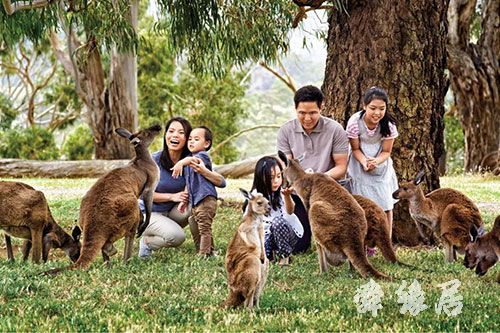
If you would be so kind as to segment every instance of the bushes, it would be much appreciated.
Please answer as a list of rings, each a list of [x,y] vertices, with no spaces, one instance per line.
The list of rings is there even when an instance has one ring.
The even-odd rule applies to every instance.
[[[94,152],[94,149],[92,133],[87,125],[82,124],[77,127],[71,132],[63,145],[62,152],[68,160],[87,160],[91,159]]]
[[[35,128],[19,129],[10,129],[0,133],[0,157],[7,158],[15,158],[35,160],[51,160],[58,159],[60,156],[59,150],[55,143],[53,135],[51,132],[45,129],[33,127]]]

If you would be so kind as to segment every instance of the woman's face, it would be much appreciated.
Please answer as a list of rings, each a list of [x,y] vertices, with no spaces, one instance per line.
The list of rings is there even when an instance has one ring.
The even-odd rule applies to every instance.
[[[282,184],[282,174],[280,169],[279,166],[276,165],[272,171],[271,173],[272,187],[272,192],[274,192],[278,190]]]
[[[168,149],[172,151],[182,151],[186,143],[186,134],[182,125],[180,122],[174,121],[169,126],[165,135],[165,139]]]
[[[386,111],[386,105],[385,101],[378,99],[373,99],[370,103],[364,106],[364,110],[366,111],[364,119],[368,126],[369,125],[377,125],[384,116]]]

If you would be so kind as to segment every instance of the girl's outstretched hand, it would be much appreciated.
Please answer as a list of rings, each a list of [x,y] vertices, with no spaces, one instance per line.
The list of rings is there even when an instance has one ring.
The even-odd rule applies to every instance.
[[[172,172],[172,177],[175,179],[182,175],[183,168],[182,164],[178,162],[178,163],[175,164],[174,167],[171,168]]]
[[[294,189],[293,187],[286,187],[288,188],[283,188],[281,191],[284,196],[289,196],[293,193]]]

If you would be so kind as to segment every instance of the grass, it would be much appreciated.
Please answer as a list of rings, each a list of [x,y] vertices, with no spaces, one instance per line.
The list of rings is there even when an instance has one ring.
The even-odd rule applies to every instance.
[[[394,278],[392,282],[379,282],[385,295],[382,299],[382,308],[376,317],[358,313],[353,298],[357,289],[369,281],[349,271],[347,265],[333,269],[327,274],[319,275],[316,255],[313,251],[294,257],[291,267],[282,268],[272,265],[261,301],[261,308],[253,312],[223,309],[219,307],[227,295],[227,286],[223,261],[226,247],[236,228],[242,212],[234,205],[224,205],[219,209],[214,226],[214,235],[219,256],[207,260],[196,257],[190,235],[185,243],[177,249],[164,249],[154,253],[152,260],[142,261],[135,256],[127,266],[121,262],[121,252],[113,258],[111,268],[102,267],[102,258],[97,259],[88,271],[70,271],[53,278],[38,275],[48,269],[69,264],[61,250],[52,251],[48,264],[38,265],[21,261],[18,253],[16,263],[7,263],[4,252],[0,264],[0,331],[226,331],[230,332],[253,331],[472,331],[490,332],[500,331],[500,285],[495,282],[500,266],[494,266],[486,276],[479,278],[460,263],[445,265],[442,250],[438,248],[419,250],[398,247],[397,254],[402,261],[427,269],[429,272],[390,265],[378,254],[370,261],[380,270]],[[24,179],[23,181],[45,192],[56,220],[68,230],[78,217],[79,199],[95,180],[89,179],[68,180]],[[500,182],[498,178],[471,176],[441,178],[441,185],[461,190],[478,203],[489,228],[499,210],[500,196]],[[404,279],[409,285],[415,279],[419,282],[425,294],[426,310],[414,317],[408,314],[400,314],[396,291]],[[462,313],[455,317],[435,313],[434,306],[442,294],[437,285],[457,278],[461,283],[459,291],[463,298]],[[219,192],[225,198],[239,198],[237,191],[238,187],[250,188],[251,180],[229,180],[229,187]],[[119,250],[123,250],[123,240],[117,243]]]

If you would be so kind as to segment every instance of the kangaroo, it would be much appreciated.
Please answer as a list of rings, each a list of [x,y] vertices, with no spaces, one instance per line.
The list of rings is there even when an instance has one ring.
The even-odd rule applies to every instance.
[[[27,260],[31,249],[33,249],[32,256],[32,261],[39,264],[41,259],[46,263],[51,248],[59,248],[63,249],[67,256],[74,262],[78,259],[80,252],[80,246],[79,238],[81,233],[80,228],[75,226],[72,237],[68,234],[57,224],[53,218],[46,199],[43,193],[26,184],[20,182],[0,181],[0,229],[4,229],[8,260],[14,261],[14,258],[10,236],[17,237],[25,239],[22,249],[23,260]]]
[[[264,245],[263,216],[269,214],[270,210],[270,206],[268,201],[262,194],[255,191],[248,193],[245,189],[240,189],[241,192],[248,201],[248,206],[242,221],[228,246],[225,261],[229,290],[229,294],[227,299],[224,304],[227,307],[236,307],[242,305],[251,310],[254,306],[259,307],[259,299],[267,278],[269,264],[265,254]]]
[[[456,190],[448,188],[437,189],[425,195],[419,185],[423,180],[425,174],[424,171],[420,171],[412,182],[404,182],[400,184],[399,189],[393,193],[393,198],[398,199],[407,199],[409,202],[409,208],[410,214],[417,224],[418,229],[421,234],[420,223],[428,227],[433,231],[435,235],[441,239],[444,245],[445,257],[445,261],[450,263],[456,261],[456,251],[463,254],[466,247],[469,241],[469,230],[472,224],[481,231],[483,230],[483,222],[478,208],[470,199],[460,192]]]
[[[475,225],[471,225],[470,232],[471,242],[467,245],[465,249],[464,266],[471,269],[476,267],[476,274],[482,276],[486,274],[488,270],[500,260],[500,215],[496,217],[492,230],[481,237]],[[500,272],[497,277],[497,282],[500,283]]]
[[[365,240],[365,245],[369,247],[373,247],[377,246],[386,260],[391,263],[399,263],[392,245],[389,228],[385,212],[376,203],[369,199],[360,195],[353,195],[354,198],[364,211],[367,222],[367,234]]]
[[[153,193],[159,178],[159,169],[148,151],[148,147],[162,129],[158,124],[147,129],[131,134],[127,129],[119,128],[114,131],[121,136],[129,139],[134,146],[136,157],[126,166],[112,170],[97,180],[82,199],[80,207],[79,221],[83,235],[83,242],[80,256],[76,262],[69,267],[51,270],[47,274],[56,274],[66,269],[87,269],[100,249],[105,263],[109,265],[109,255],[114,249],[113,243],[125,236],[125,244],[123,262],[127,264],[132,252],[134,236],[136,232],[140,235],[146,228],[149,223],[152,207]],[[144,222],[137,202],[142,193],[146,212]]]
[[[339,266],[346,258],[363,278],[369,274],[378,279],[389,279],[389,277],[378,271],[369,263],[366,257],[365,240],[367,233],[367,223],[363,209],[353,197],[340,185],[333,178],[321,173],[306,173],[299,164],[299,160],[295,159],[289,160],[283,152],[279,151],[278,155],[285,165],[284,176],[289,185],[293,187],[303,202],[308,212],[312,233],[315,238],[319,261],[320,272],[327,272],[330,266]]]

